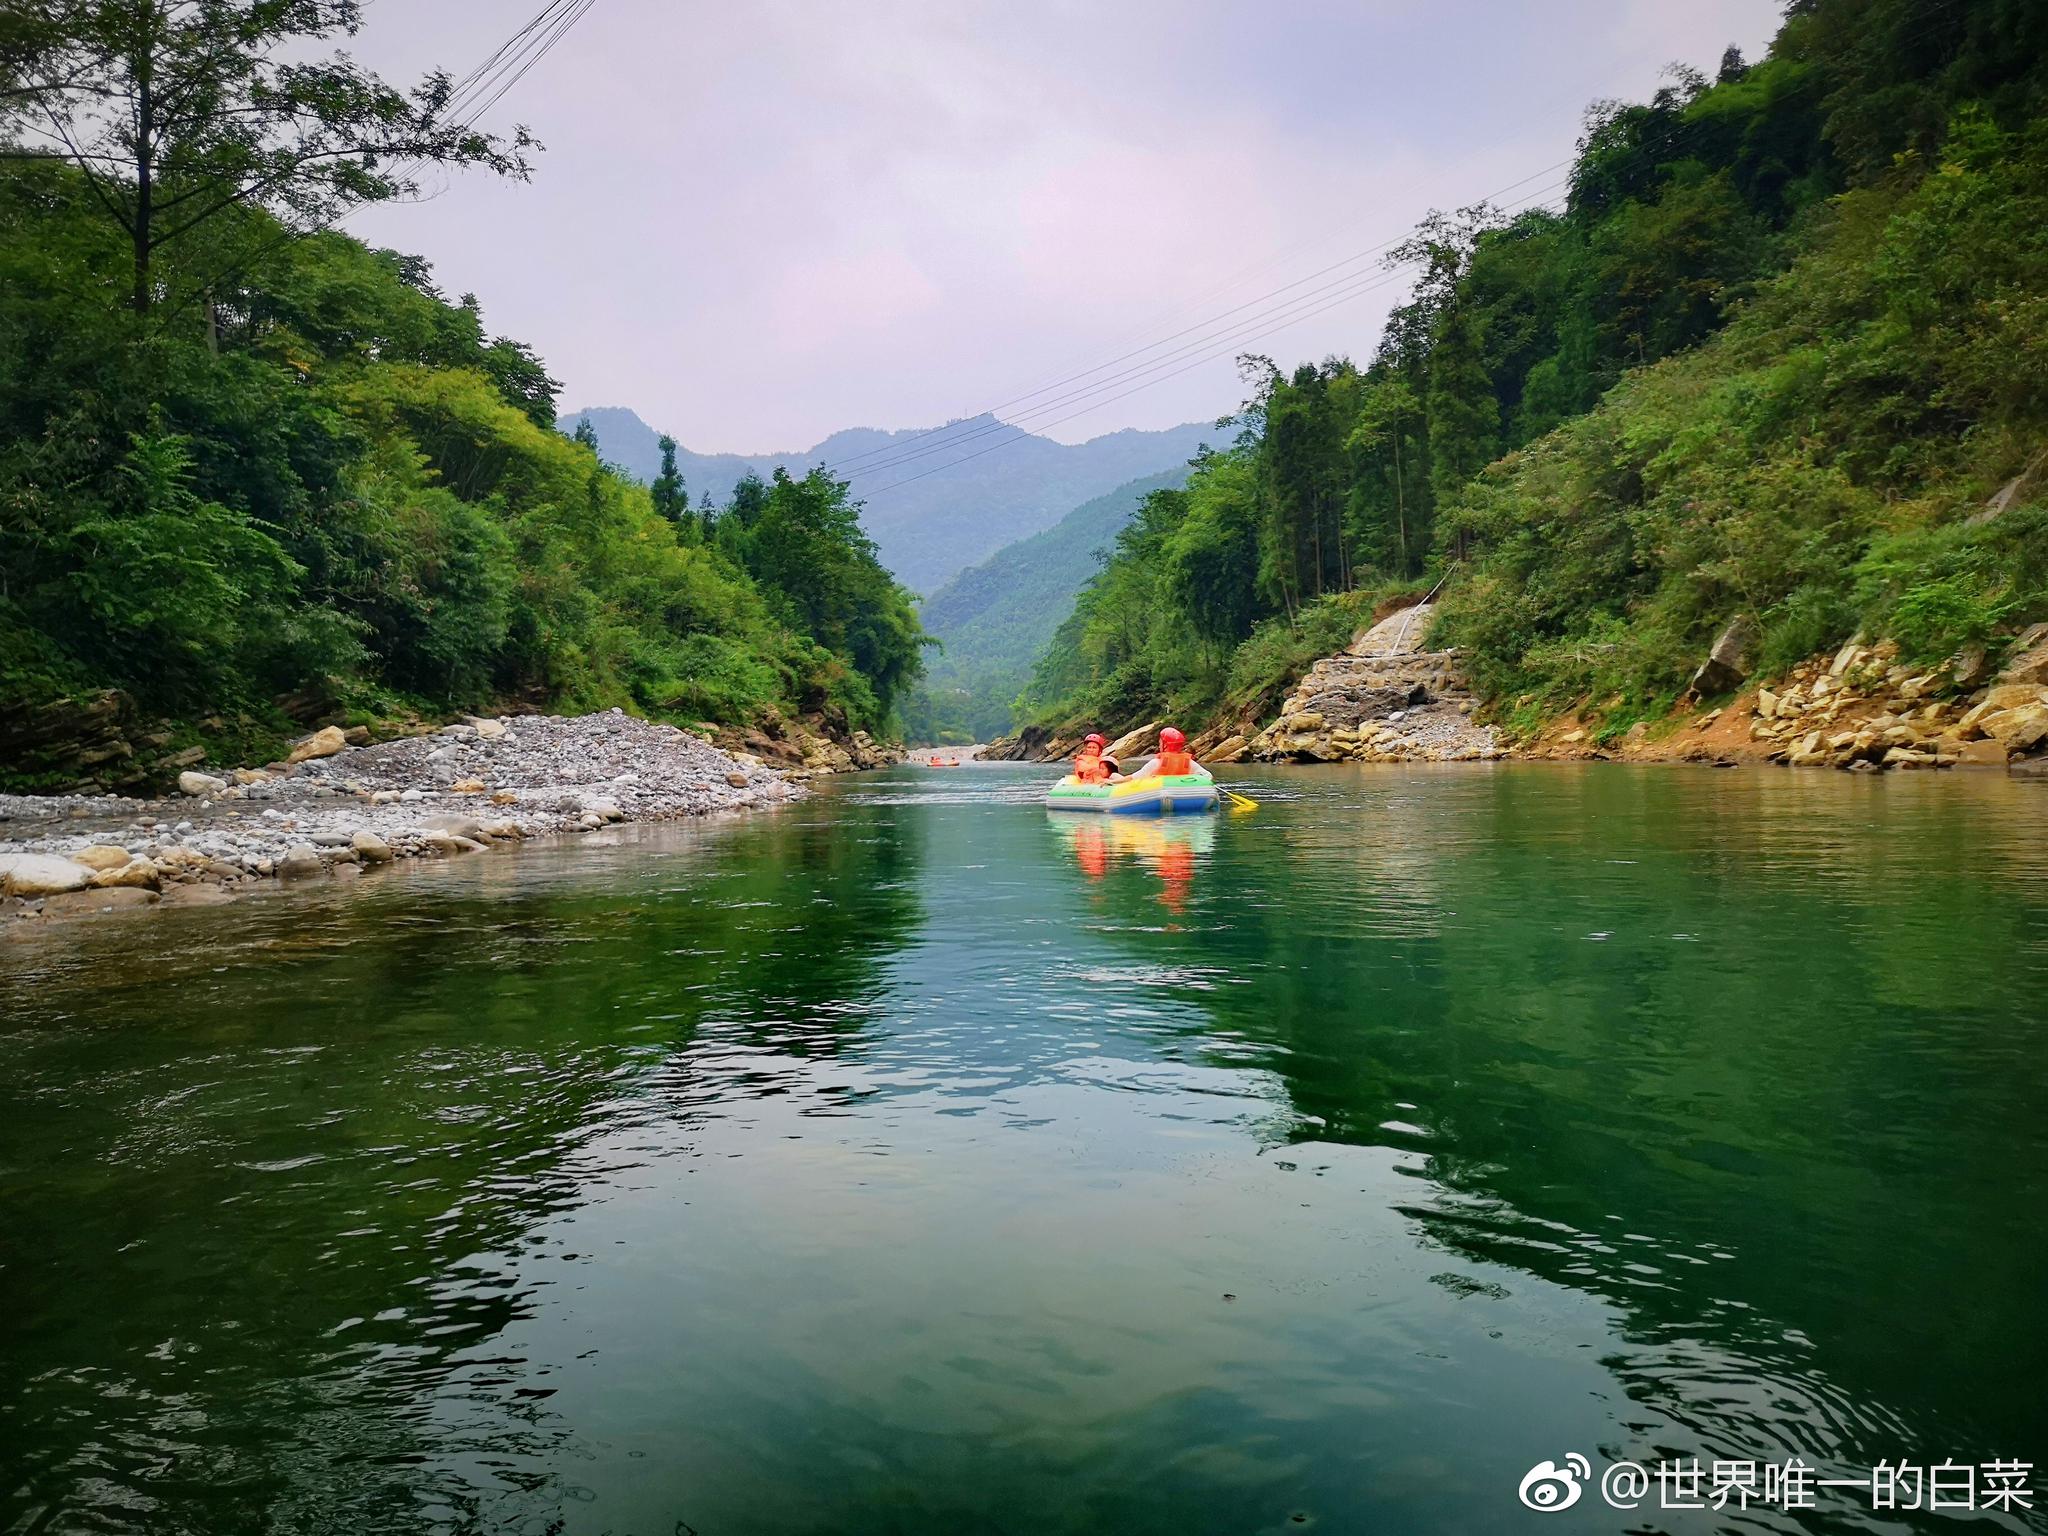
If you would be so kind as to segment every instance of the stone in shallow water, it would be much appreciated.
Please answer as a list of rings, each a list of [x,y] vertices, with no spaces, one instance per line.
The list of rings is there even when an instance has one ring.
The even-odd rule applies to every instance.
[[[107,889],[90,889],[54,894],[44,899],[43,910],[46,917],[63,916],[138,908],[154,905],[160,899],[156,891],[130,887]]]
[[[161,872],[153,862],[147,859],[133,859],[119,866],[102,869],[93,876],[92,886],[99,889],[128,888],[155,890],[161,886]]]
[[[48,896],[81,890],[89,884],[95,871],[81,863],[56,855],[23,853],[0,855],[0,894],[28,897]]]

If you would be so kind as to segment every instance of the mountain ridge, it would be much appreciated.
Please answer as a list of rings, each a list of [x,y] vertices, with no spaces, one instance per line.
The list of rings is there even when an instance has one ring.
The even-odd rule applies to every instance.
[[[1099,562],[1151,492],[1184,486],[1192,466],[1185,464],[1128,482],[1073,509],[1051,527],[1008,544],[983,561],[960,572],[921,604],[920,619],[941,647],[928,658],[926,682],[905,701],[905,725],[910,736],[938,743],[985,739],[1012,729],[1010,703],[1029,680],[1034,662],[1050,642]]]
[[[1214,426],[1203,421],[1160,430],[1125,428],[1071,445],[1030,433],[984,413],[929,429],[842,428],[806,450],[766,454],[700,453],[678,446],[677,466],[693,503],[707,492],[721,505],[748,472],[767,479],[779,467],[799,476],[821,463],[851,482],[855,498],[865,502],[862,519],[885,564],[913,591],[931,595],[961,572],[988,559],[1000,549],[1052,527],[1072,510],[1127,483],[1184,464]],[[650,482],[660,470],[659,433],[628,406],[591,406],[561,413],[557,426],[567,433],[587,419],[603,457],[637,479]]]

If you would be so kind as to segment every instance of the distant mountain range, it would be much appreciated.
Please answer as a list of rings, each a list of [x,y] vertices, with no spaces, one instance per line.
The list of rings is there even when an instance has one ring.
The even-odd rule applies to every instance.
[[[984,414],[926,432],[858,428],[838,432],[806,451],[766,455],[700,454],[679,448],[678,465],[693,503],[706,491],[721,505],[747,472],[766,477],[778,466],[800,475],[820,462],[834,469],[866,504],[863,520],[886,565],[913,591],[933,595],[954,576],[1016,541],[1049,529],[1070,511],[1131,481],[1183,466],[1212,428],[1200,422],[1158,431],[1127,429],[1071,446],[1029,433]],[[603,458],[650,482],[659,471],[658,433],[629,408],[601,407],[578,410],[559,418],[566,433],[588,418]]]
[[[942,646],[929,655],[922,695],[906,706],[906,724],[917,734],[939,741],[986,740],[1011,729],[1010,703],[1028,680],[1034,663],[1073,608],[1077,594],[1097,568],[1097,551],[1109,548],[1149,492],[1183,485],[1189,468],[1185,465],[1129,482],[1074,509],[1052,527],[1007,546],[982,563],[959,573],[921,606],[922,621]]]

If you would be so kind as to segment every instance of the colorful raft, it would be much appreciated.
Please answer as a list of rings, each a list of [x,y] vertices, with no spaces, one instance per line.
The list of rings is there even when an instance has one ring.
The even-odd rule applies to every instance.
[[[1205,771],[1186,775],[1163,776],[1105,784],[1083,784],[1070,774],[1059,781],[1046,795],[1048,809],[1111,814],[1185,814],[1212,811],[1218,807],[1219,795],[1212,779]]]

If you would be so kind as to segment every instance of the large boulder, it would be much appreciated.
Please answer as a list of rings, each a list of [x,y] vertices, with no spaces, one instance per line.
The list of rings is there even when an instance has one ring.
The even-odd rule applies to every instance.
[[[1165,722],[1153,721],[1121,736],[1111,743],[1107,751],[1107,755],[1120,762],[1127,758],[1148,757],[1157,751],[1158,734]]]
[[[0,894],[17,897],[43,897],[84,889],[91,883],[95,869],[68,858],[49,854],[16,853],[0,855]]]
[[[325,867],[317,849],[309,843],[301,842],[291,846],[277,863],[276,872],[281,878],[297,878],[320,874]]]
[[[2033,703],[1988,716],[1979,723],[1986,734],[1998,742],[2012,755],[2023,755],[2048,742],[2048,705]]]
[[[2022,633],[2011,656],[2006,662],[1999,675],[1999,682],[2048,686],[2048,624],[2038,624]]]
[[[376,833],[363,829],[353,834],[350,845],[363,862],[370,864],[379,864],[393,861],[394,853],[388,843]]]
[[[329,726],[313,733],[295,744],[288,756],[287,763],[295,765],[312,759],[331,757],[345,750],[348,745],[344,732],[339,727]]]
[[[1407,655],[1420,652],[1434,617],[1435,605],[1425,601],[1395,611],[1356,636],[1347,650],[1347,654],[1361,657]]]
[[[2048,689],[2038,684],[2019,682],[2001,682],[1986,690],[1979,707],[1987,713],[2016,709],[2031,704],[2048,703]]]
[[[91,885],[96,888],[129,888],[151,890],[159,889],[162,882],[159,867],[147,858],[135,858],[117,867],[101,869],[93,878]]]
[[[130,862],[131,856],[127,849],[113,845],[93,845],[70,856],[75,861],[97,871],[118,868]]]
[[[1747,615],[1739,615],[1728,624],[1716,639],[1705,662],[1698,668],[1691,681],[1691,689],[1697,695],[1706,696],[1730,692],[1741,686],[1751,672],[1750,652],[1758,637],[1754,621]]]
[[[216,776],[188,769],[178,775],[177,783],[180,791],[188,796],[201,797],[217,795],[227,789],[228,785],[225,780]]]
[[[1246,736],[1239,734],[1229,737],[1203,756],[1203,762],[1214,765],[1224,765],[1238,763],[1246,757],[1249,745]]]

